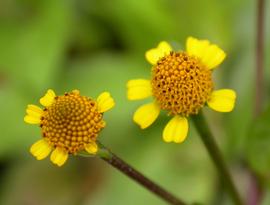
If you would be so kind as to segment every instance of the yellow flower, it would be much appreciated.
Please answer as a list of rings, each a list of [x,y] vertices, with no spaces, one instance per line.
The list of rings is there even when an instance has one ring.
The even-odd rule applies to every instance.
[[[45,96],[40,99],[40,103],[46,108],[42,109],[35,105],[28,105],[26,111],[27,115],[24,117],[24,121],[30,124],[38,124],[41,128],[42,136],[43,138],[32,145],[30,149],[31,154],[38,160],[46,158],[51,152],[50,159],[56,165],[61,166],[66,162],[69,154],[76,154],[81,151],[84,150],[91,154],[95,154],[98,150],[98,145],[95,143],[99,132],[105,127],[105,123],[103,120],[103,114],[114,106],[114,101],[108,92],[103,92],[96,100],[83,96],[81,96],[79,90],[74,90],[61,96],[56,96],[53,90],[49,89],[45,95]]]
[[[236,93],[232,90],[228,89],[214,90],[214,84],[212,80],[212,70],[218,66],[224,59],[226,55],[222,49],[206,40],[199,40],[190,36],[186,43],[186,51],[173,51],[170,45],[166,42],[160,42],[157,47],[146,52],[145,58],[152,64],[152,76],[151,80],[143,79],[138,79],[130,80],[127,84],[127,96],[129,100],[138,100],[153,96],[154,101],[138,108],[134,114],[133,119],[142,129],[146,128],[152,124],[157,118],[161,110],[167,110],[169,114],[173,116],[163,130],[163,138],[165,142],[171,142],[180,143],[186,139],[188,131],[188,116],[198,114],[201,108],[206,104],[215,111],[224,112],[229,112],[233,110],[236,97]]]

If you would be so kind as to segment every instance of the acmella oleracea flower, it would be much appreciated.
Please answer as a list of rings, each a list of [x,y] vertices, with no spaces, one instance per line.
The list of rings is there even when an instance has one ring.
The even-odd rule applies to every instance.
[[[30,149],[31,154],[39,160],[46,158],[51,153],[50,158],[53,163],[59,166],[62,166],[68,158],[68,154],[76,154],[79,152],[84,150],[91,154],[95,154],[98,150],[96,140],[99,133],[105,126],[105,122],[103,120],[103,113],[114,107],[114,101],[108,92],[102,93],[96,100],[83,96],[81,96],[79,90],[73,90],[73,91],[57,97],[53,90],[48,90],[44,97],[40,98],[40,102],[45,108],[42,109],[35,105],[28,105],[26,111],[27,115],[25,116],[24,121],[30,124],[38,124],[40,125],[43,138],[32,145]]]
[[[229,89],[214,90],[214,84],[212,78],[212,72],[224,59],[227,54],[216,45],[215,45],[206,40],[199,40],[189,36],[186,43],[186,51],[175,52],[167,42],[163,42],[159,43],[158,47],[150,50],[146,52],[146,58],[152,65],[152,76],[151,80],[141,79],[130,80],[127,84],[128,91],[127,94],[129,100],[138,100],[153,96],[154,100],[153,102],[143,105],[136,110],[133,117],[134,121],[143,129],[151,125],[157,118],[161,110],[167,110],[169,115],[173,116],[163,130],[163,138],[165,142],[174,142],[179,143],[185,140],[188,132],[188,122],[187,117],[191,115],[196,115],[205,104],[216,111],[223,112],[230,112],[234,107],[236,94],[233,90]]]

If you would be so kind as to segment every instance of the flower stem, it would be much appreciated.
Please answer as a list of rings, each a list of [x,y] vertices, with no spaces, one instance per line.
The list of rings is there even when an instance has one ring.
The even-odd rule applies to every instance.
[[[264,25],[265,27],[264,21],[264,17],[265,11],[264,13],[265,5],[265,0],[257,0],[257,5],[256,34],[256,51],[255,55],[256,63],[255,70],[256,68],[256,75],[255,86],[256,84],[255,93],[254,116],[255,117],[256,117],[260,114],[262,110],[263,100],[264,85],[263,80],[263,75],[264,67],[263,69],[264,57]],[[259,178],[252,172],[254,171],[250,171],[250,181],[251,185],[248,191],[248,200],[247,200],[249,205],[255,205],[259,204],[262,200],[263,194],[262,183],[261,185]]]
[[[217,145],[205,119],[202,112],[197,115],[193,115],[192,119],[197,130],[200,135],[202,140],[206,147],[218,171],[221,176],[221,178],[224,182],[228,190],[229,194],[230,194],[235,205],[243,205],[243,202],[242,202],[240,197],[234,184],[228,168]]]
[[[265,1],[263,0],[257,0],[257,27],[256,46],[256,91],[255,92],[256,98],[254,110],[255,114],[256,117],[260,113],[262,109],[263,93],[263,87],[264,89],[263,82],[263,70],[264,54],[263,56],[264,50],[264,9]]]
[[[143,175],[113,153],[107,148],[99,142],[100,151],[96,154],[102,159],[124,174],[132,179],[156,195],[161,198],[169,204],[174,205],[186,205],[186,203],[185,203],[164,189]]]

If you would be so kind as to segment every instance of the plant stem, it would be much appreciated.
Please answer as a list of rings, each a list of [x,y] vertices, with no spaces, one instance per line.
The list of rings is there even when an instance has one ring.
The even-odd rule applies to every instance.
[[[256,35],[256,54],[255,52],[256,65],[255,70],[256,68],[256,75],[255,86],[256,84],[255,93],[254,117],[256,117],[261,113],[263,104],[263,94],[264,90],[263,75],[264,67],[263,69],[264,59],[264,13],[265,1],[263,0],[257,0],[257,11],[256,30],[257,34]],[[248,204],[251,205],[257,205],[261,202],[263,194],[262,185],[259,180],[257,176],[251,171],[250,172],[250,180],[251,186],[248,191]]]
[[[117,156],[114,154],[107,148],[99,142],[100,151],[97,154],[99,157],[111,165],[115,168],[141,185],[148,190],[156,195],[161,198],[169,204],[174,205],[186,205],[186,203],[185,203],[164,189],[143,175],[132,167]]]
[[[262,109],[263,93],[263,87],[264,89],[263,82],[263,70],[264,54],[263,56],[264,50],[264,9],[265,1],[263,0],[258,0],[257,3],[257,27],[256,46],[256,91],[255,92],[256,98],[254,110],[255,114],[256,117],[260,113]]]
[[[202,112],[197,115],[193,115],[192,119],[197,130],[202,140],[206,147],[206,148],[210,155],[221,177],[221,178],[226,186],[229,193],[230,194],[235,205],[243,205],[243,204],[240,197],[234,184],[228,168],[217,145],[205,119],[202,113]]]

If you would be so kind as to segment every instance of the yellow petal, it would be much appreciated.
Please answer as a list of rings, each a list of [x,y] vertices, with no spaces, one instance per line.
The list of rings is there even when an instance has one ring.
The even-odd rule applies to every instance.
[[[52,147],[48,144],[46,140],[42,139],[38,141],[32,145],[30,149],[30,153],[35,157],[36,157],[37,160],[41,160],[47,157],[50,153],[52,149]]]
[[[210,42],[206,40],[199,40],[195,38],[191,37],[188,37],[186,45],[188,54],[193,55],[199,58],[206,67],[207,65],[207,68],[212,69],[218,66],[224,60],[226,56],[225,52],[216,45],[214,44],[210,44]]]
[[[85,144],[85,149],[88,153],[93,154],[94,154],[98,151],[98,147],[96,143],[94,142],[91,143],[86,145]]]
[[[155,65],[160,58],[164,57],[164,56],[169,54],[172,50],[171,46],[167,42],[163,41],[158,44],[157,48],[155,48],[151,49],[146,52],[145,56],[148,61],[149,62],[153,65]]]
[[[97,101],[100,114],[101,113],[103,113],[109,110],[113,107],[114,107],[115,103],[113,98],[111,96],[109,92],[104,92],[102,93],[98,96]]]
[[[39,107],[35,105],[28,105],[26,111],[27,114],[34,117],[40,118],[43,113],[43,110]]]
[[[27,115],[24,117],[24,121],[27,123],[32,124],[40,124],[41,121],[40,118],[38,118],[33,116]]]
[[[80,91],[78,89],[74,89],[73,91],[72,89],[72,93],[78,95],[80,95]]]
[[[163,131],[163,138],[165,142],[171,142],[180,143],[184,141],[186,139],[188,131],[188,122],[186,118],[185,117],[181,117],[177,115],[171,119],[167,124]]]
[[[53,163],[59,166],[59,167],[63,165],[67,160],[68,158],[68,154],[65,150],[60,148],[56,148],[52,153],[50,157],[50,159],[52,162]]]
[[[45,106],[46,107],[50,106],[54,101],[54,100],[56,96],[53,90],[49,89],[45,95],[40,100],[41,105]]]
[[[160,112],[160,108],[158,104],[155,102],[147,104],[145,104],[138,108],[134,114],[133,119],[142,129],[144,129],[150,126],[157,118]]]
[[[136,79],[128,81],[127,86],[127,98],[130,100],[137,100],[144,99],[152,95],[152,91],[151,84],[150,80],[140,79]]]
[[[28,105],[26,111],[27,115],[24,117],[24,121],[30,124],[38,124],[40,123],[40,119],[43,112],[43,110],[37,106],[35,105]]]
[[[207,103],[209,107],[216,111],[221,112],[229,112],[233,110],[235,104],[236,96],[236,92],[230,89],[220,89],[222,90],[213,91],[211,95],[210,99]]]

